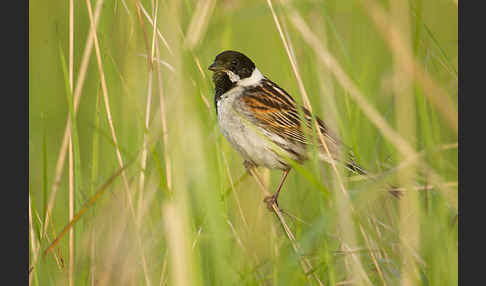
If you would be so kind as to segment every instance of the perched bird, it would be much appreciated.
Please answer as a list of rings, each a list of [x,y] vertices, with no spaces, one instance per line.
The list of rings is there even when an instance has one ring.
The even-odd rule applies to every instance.
[[[291,168],[286,157],[298,163],[302,163],[309,158],[308,146],[317,144],[305,134],[312,134],[312,116],[316,121],[323,136],[331,158],[320,143],[317,152],[320,160],[328,162],[332,160],[343,163],[346,168],[357,174],[366,174],[365,170],[357,164],[348,148],[333,134],[319,117],[313,115],[305,108],[301,106],[302,118],[294,100],[286,91],[263,75],[249,58],[240,52],[228,50],[217,55],[214,61],[208,68],[213,74],[213,82],[215,86],[215,106],[220,128],[224,136],[229,142],[241,155],[244,159],[244,166],[248,168],[261,166],[272,169],[281,169],[283,173],[279,186],[273,195],[265,198],[268,207],[277,202],[278,195]]]

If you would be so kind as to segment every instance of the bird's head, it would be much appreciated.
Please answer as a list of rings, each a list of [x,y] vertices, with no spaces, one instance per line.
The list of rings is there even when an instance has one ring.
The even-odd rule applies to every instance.
[[[222,52],[216,56],[214,62],[207,68],[215,73],[213,78],[223,73],[227,75],[232,83],[235,83],[236,85],[245,86],[252,85],[258,83],[263,77],[254,64],[248,57],[241,53],[236,51],[227,50],[227,51]]]

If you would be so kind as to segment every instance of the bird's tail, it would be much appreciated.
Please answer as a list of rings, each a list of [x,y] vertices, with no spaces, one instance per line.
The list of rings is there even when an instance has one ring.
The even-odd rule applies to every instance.
[[[351,172],[355,174],[364,176],[375,181],[376,182],[377,180],[363,167],[359,165],[356,161],[354,154],[350,151],[347,153],[348,160],[344,162],[344,164],[345,168],[351,171]],[[387,185],[387,189],[394,197],[398,198],[402,195],[402,191],[396,186],[392,185]],[[320,153],[319,158],[323,161],[330,163],[330,160],[326,153]],[[336,157],[333,156],[333,159],[336,163]]]
[[[359,165],[355,162],[354,161],[352,162],[347,162],[345,163],[345,167],[352,172],[359,175],[367,175],[367,173],[364,168]]]
[[[345,163],[345,167],[352,172],[358,175],[362,175],[374,180],[376,180],[371,176],[370,176],[368,172],[353,159],[352,161],[348,162]],[[388,184],[387,189],[390,194],[397,198],[401,198],[402,192],[399,188],[398,186]]]

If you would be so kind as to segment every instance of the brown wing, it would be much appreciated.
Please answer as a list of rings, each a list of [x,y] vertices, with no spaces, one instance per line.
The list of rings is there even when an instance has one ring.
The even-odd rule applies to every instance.
[[[285,91],[269,80],[265,79],[262,84],[248,89],[241,98],[247,110],[245,113],[251,118],[254,124],[271,132],[279,135],[283,138],[297,144],[310,145],[312,141],[307,138],[302,129],[304,125],[311,133],[312,123],[312,115],[306,108],[302,108],[304,121],[299,115],[296,104],[292,97]],[[322,120],[317,117],[313,117],[317,122],[321,132],[324,136],[328,147],[333,158],[337,158],[342,144],[336,136],[332,135]]]

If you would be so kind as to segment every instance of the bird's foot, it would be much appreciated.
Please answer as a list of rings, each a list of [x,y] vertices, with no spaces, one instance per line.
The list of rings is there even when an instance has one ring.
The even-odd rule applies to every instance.
[[[264,201],[267,205],[267,207],[271,212],[273,209],[273,204],[274,204],[278,207],[277,197],[275,193],[274,195],[268,196],[267,195],[264,199]]]
[[[247,172],[250,173],[251,169],[257,168],[256,167],[256,165],[252,162],[245,160],[243,163],[244,166]]]

